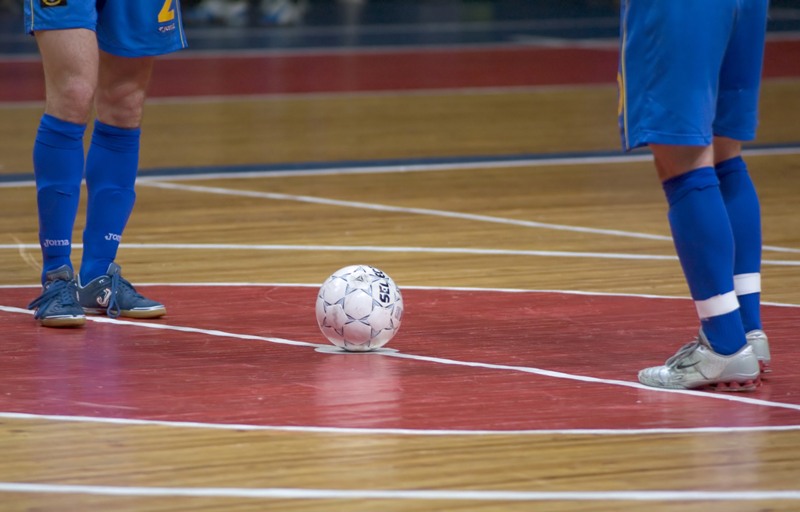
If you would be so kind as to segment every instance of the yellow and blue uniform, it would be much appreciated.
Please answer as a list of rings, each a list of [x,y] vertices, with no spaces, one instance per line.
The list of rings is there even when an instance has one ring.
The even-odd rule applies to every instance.
[[[743,141],[752,140],[755,136],[768,6],[768,0],[623,0],[621,8],[621,47],[619,73],[620,95],[619,122],[623,147],[627,151],[650,143],[701,146],[709,145],[715,135]]]
[[[187,46],[181,19],[179,0],[24,0],[25,28],[28,33],[38,31],[83,28],[96,31],[99,47],[106,52],[123,57],[139,57],[159,55],[175,51]]]

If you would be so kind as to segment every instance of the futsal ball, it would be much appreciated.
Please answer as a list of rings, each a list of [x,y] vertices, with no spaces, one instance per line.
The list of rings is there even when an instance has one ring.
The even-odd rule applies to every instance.
[[[376,268],[368,265],[351,265],[338,270],[325,280],[319,291],[316,302],[316,316],[319,327],[326,338],[336,346],[348,351],[361,352],[379,349],[388,343],[395,335],[400,327],[403,311],[403,301],[401,293],[395,283],[387,274]]]

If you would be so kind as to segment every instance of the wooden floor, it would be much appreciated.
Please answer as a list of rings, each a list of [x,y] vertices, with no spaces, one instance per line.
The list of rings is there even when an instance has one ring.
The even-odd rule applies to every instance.
[[[694,310],[669,238],[665,202],[646,152],[623,159],[618,150],[614,83],[545,86],[247,96],[155,97],[146,110],[138,200],[118,258],[128,279],[169,308],[163,320],[122,322],[93,318],[84,329],[64,331],[37,327],[24,306],[38,293],[39,257],[34,189],[30,180],[30,148],[42,106],[36,102],[0,103],[0,199],[0,321],[5,327],[0,350],[0,510],[230,511],[637,510],[797,510],[800,506],[800,270],[800,150],[794,113],[800,112],[800,77],[781,77],[764,83],[759,147],[747,156],[761,198],[764,224],[763,315],[773,348],[774,372],[757,392],[734,395],[647,389],[635,382],[638,368],[660,363],[696,334]],[[389,354],[345,356],[314,351],[325,344],[312,318],[316,288],[334,269],[363,261],[391,274],[406,295],[406,317]],[[82,213],[73,236],[80,241]]]

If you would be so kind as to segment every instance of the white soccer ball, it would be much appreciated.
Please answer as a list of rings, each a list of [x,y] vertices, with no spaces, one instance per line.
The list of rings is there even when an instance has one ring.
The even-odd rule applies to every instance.
[[[336,346],[349,351],[363,352],[379,349],[388,343],[394,336],[400,327],[403,311],[403,301],[401,293],[395,283],[387,274],[376,268],[368,265],[351,265],[336,271],[321,285],[316,302],[316,316],[319,327],[327,339]]]

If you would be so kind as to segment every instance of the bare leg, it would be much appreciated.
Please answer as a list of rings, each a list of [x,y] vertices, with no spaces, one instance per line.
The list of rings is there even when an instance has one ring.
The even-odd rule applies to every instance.
[[[650,144],[650,147],[655,159],[655,164],[659,178],[662,182],[695,169],[713,166],[714,160],[714,148],[711,146],[685,146],[663,145]]]
[[[137,128],[141,123],[143,112],[143,107],[154,64],[154,58],[150,57],[133,58],[121,57],[100,51],[100,67],[98,87],[95,101],[98,119],[105,124],[121,128]]]
[[[36,38],[42,58],[45,77],[46,93],[46,113],[61,120],[84,125],[88,120],[91,113],[92,103],[98,78],[98,67],[99,57],[95,32],[83,29],[36,31]]]
[[[719,163],[741,155],[742,148],[741,147],[741,142],[736,140],[725,137],[714,137],[713,143],[714,155],[714,165]]]

